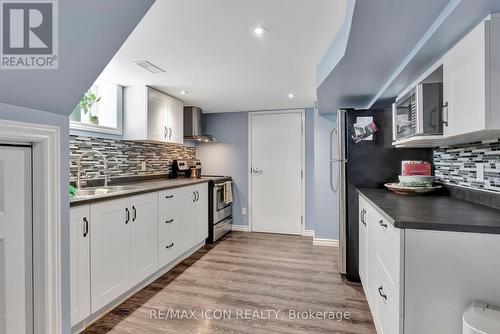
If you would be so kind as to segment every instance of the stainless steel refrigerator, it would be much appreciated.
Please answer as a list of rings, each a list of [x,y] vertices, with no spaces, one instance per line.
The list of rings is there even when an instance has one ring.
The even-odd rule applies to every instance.
[[[358,265],[358,195],[355,188],[384,188],[384,183],[396,181],[400,172],[402,160],[419,160],[432,161],[432,149],[397,149],[392,146],[392,108],[388,108],[365,110],[344,109],[338,111],[336,125],[330,135],[330,182],[331,190],[335,192],[338,202],[339,240],[339,271],[350,281],[359,282]],[[355,143],[352,137],[354,133],[354,125],[371,117],[379,130],[366,140]]]

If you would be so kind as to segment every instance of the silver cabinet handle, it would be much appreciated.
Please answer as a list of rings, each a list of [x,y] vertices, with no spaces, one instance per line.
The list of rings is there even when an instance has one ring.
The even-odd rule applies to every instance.
[[[128,208],[125,208],[126,212],[126,219],[125,224],[128,224],[130,220],[130,212]]]
[[[175,220],[173,218],[168,220],[164,223],[169,224],[171,223]]]
[[[166,199],[170,199],[174,197],[174,195],[166,195],[165,197]]]
[[[132,219],[133,223],[136,219],[137,217],[137,211],[135,207],[136,206],[132,206],[132,209],[134,214]]]
[[[168,127],[164,126],[164,138],[168,137],[167,136],[167,128]]]
[[[193,193],[193,204],[196,200],[196,194],[194,190]]]
[[[387,228],[388,225],[385,223],[384,223],[383,219],[380,219],[379,221],[379,225],[385,228]]]
[[[386,300],[387,300],[387,295],[383,293],[383,288],[381,285],[378,289],[379,295]]]
[[[447,101],[442,107],[443,117],[443,121],[442,121],[444,125],[448,127],[449,117],[449,105]]]
[[[200,197],[199,193],[200,192],[196,191],[196,201],[199,201]]]
[[[169,139],[171,139],[172,135],[172,129],[173,128],[169,127]]]
[[[361,222],[366,226],[365,216],[366,212],[366,210],[364,209],[362,209],[361,214]]]
[[[170,248],[174,246],[174,245],[173,241],[171,244],[166,246],[166,249]]]

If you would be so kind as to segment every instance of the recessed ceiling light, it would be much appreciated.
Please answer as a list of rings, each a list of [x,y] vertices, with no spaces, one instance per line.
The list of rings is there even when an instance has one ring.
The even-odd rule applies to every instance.
[[[160,73],[165,72],[165,70],[149,62],[150,61],[135,61],[134,63],[139,66],[147,70],[152,73]]]
[[[264,27],[259,26],[259,27],[254,28],[254,30],[253,31],[256,36],[261,36],[265,34],[266,30]]]
[[[188,94],[188,91],[184,90],[182,90],[181,89],[180,94],[184,95]]]
[[[293,93],[289,93],[291,94],[288,94],[288,98],[291,99],[293,99],[295,97]]]

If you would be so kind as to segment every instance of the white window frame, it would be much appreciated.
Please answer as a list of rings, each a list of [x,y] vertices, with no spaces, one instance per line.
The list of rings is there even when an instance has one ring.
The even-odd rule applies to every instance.
[[[123,86],[117,85],[117,126],[116,128],[79,122],[70,120],[70,134],[74,134],[77,135],[77,133],[73,133],[73,130],[78,131],[97,133],[110,135],[114,135],[123,136]]]
[[[33,161],[32,165],[33,189],[33,265],[34,334],[62,334],[61,277],[61,195],[61,131],[59,127],[28,123],[0,120],[0,142],[25,144],[29,142],[32,146]]]

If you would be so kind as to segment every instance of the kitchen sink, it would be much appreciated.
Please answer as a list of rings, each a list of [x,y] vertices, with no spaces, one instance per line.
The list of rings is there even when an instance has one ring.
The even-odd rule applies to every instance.
[[[137,189],[139,187],[137,186],[132,186],[129,185],[125,186],[119,186],[97,187],[91,187],[79,189],[77,191],[77,195],[73,198],[79,198],[90,197],[98,195],[112,194],[113,193],[131,190]]]

